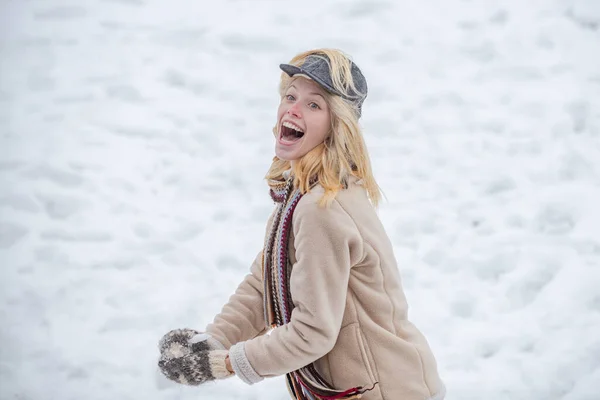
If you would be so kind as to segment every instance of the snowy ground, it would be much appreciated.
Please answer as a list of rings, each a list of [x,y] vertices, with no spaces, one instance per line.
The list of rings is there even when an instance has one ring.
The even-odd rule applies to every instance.
[[[552,399],[583,400],[600,399],[600,2],[596,0],[486,0],[336,1],[308,0],[304,2],[173,0],[0,0],[0,396],[1,400],[210,399],[288,399],[281,377],[250,387],[235,379],[200,388],[175,387],[155,381],[156,342],[167,330],[185,326],[203,329],[235,289],[262,243],[265,220],[273,207],[262,179],[273,154],[272,128],[277,102],[278,64],[311,47],[338,47],[353,55],[371,84],[362,120],[378,180],[388,199],[379,212],[394,244],[414,320],[428,337],[438,359],[450,400]]]

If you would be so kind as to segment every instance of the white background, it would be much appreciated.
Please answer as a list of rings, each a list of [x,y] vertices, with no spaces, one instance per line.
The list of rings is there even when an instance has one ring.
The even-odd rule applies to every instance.
[[[277,103],[278,65],[301,51],[319,47],[337,47],[350,54],[366,75],[370,90],[361,119],[377,179],[388,198],[378,211],[395,247],[412,319],[432,343],[451,400],[550,399],[599,400],[600,359],[600,3],[596,0],[404,0],[359,1],[51,0],[0,0],[0,396],[1,400],[208,399],[288,399],[282,377],[249,387],[236,378],[194,389],[156,380],[157,340],[170,329],[184,327],[204,329],[232,293],[262,245],[265,222],[273,206],[263,179],[274,153],[273,128]]]

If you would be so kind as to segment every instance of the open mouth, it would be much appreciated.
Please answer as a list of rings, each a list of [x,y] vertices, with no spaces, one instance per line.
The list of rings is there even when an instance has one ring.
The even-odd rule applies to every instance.
[[[294,142],[298,140],[303,137],[304,133],[300,128],[286,121],[282,123],[281,130],[281,140],[288,142]]]

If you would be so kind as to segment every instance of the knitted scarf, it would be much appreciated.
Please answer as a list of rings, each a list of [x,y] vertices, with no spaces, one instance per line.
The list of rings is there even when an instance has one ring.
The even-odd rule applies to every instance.
[[[270,194],[277,207],[269,232],[266,237],[263,258],[264,307],[265,319],[269,327],[277,327],[289,323],[294,306],[291,298],[290,289],[291,262],[288,257],[288,246],[293,213],[302,196],[299,190],[293,187],[294,176],[290,176],[286,181],[270,182]],[[356,387],[341,391],[333,388],[317,371],[313,363],[285,375],[289,392],[293,399],[300,400],[317,400],[358,399],[367,391],[374,388]]]

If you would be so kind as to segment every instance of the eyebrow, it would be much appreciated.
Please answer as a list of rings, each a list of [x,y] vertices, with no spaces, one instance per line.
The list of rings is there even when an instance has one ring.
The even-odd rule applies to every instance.
[[[320,96],[325,102],[325,99],[323,95],[317,92],[312,92],[308,94],[311,95],[315,95]],[[291,88],[292,87],[297,90],[298,90],[298,88],[292,84],[292,85],[288,86]]]

